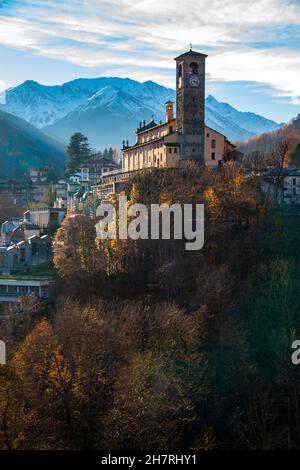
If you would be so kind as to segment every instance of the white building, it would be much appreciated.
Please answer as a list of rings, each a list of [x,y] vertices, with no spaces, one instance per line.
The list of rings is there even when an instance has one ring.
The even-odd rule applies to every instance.
[[[53,279],[49,277],[27,277],[0,277],[0,303],[2,302],[9,303],[19,301],[23,297],[31,295],[34,295],[38,298],[44,300],[48,299],[51,286],[53,283]]]

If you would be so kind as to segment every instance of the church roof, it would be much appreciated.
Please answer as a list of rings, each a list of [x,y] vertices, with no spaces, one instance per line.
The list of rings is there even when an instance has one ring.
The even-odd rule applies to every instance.
[[[188,56],[197,57],[201,56],[202,57],[207,57],[207,55],[202,53],[199,53],[191,49],[190,50],[180,55],[173,60],[177,60],[184,57]]]
[[[143,132],[147,130],[151,129],[157,126],[158,125],[152,118],[152,121],[150,123],[146,124],[143,126],[137,129],[137,133]]]

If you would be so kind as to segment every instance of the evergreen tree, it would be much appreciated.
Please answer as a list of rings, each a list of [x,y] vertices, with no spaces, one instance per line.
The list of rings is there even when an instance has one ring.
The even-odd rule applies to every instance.
[[[67,148],[67,152],[68,158],[66,166],[66,174],[70,174],[76,170],[91,154],[91,150],[86,136],[79,132],[77,132],[71,136],[69,144]]]
[[[113,161],[114,157],[114,151],[112,147],[110,147],[108,151],[108,159],[112,161]]]
[[[102,158],[107,160],[112,161],[114,160],[114,151],[112,147],[108,148],[110,149],[105,148],[102,154]]]
[[[96,153],[92,153],[91,157],[95,160],[101,160],[103,157],[103,155],[101,151],[97,151]]]
[[[108,159],[109,157],[109,153],[107,148],[105,148],[103,152],[103,154],[102,154],[104,159]]]

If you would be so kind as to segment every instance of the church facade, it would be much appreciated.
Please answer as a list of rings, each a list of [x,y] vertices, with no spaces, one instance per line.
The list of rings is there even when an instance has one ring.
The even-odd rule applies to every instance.
[[[136,132],[136,143],[130,146],[124,142],[122,150],[123,158],[123,172],[128,172],[151,168],[173,168],[177,166],[180,160],[191,160],[210,167],[215,167],[221,164],[225,156],[234,151],[235,147],[224,135],[205,125],[205,63],[206,55],[191,50],[176,58],[176,101],[177,117],[174,116],[174,103],[169,100],[166,104],[166,115],[165,122],[157,124],[153,119],[150,123],[142,122]]]

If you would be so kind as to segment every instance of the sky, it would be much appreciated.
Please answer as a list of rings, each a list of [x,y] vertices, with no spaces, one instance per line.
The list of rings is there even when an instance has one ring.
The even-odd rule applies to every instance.
[[[278,122],[285,122],[300,113],[300,0],[0,0],[0,91],[29,79],[48,85],[59,84],[81,77],[115,76],[132,78],[141,81],[151,80],[175,89],[175,64],[172,58],[189,49],[191,43],[194,50],[208,54],[206,92],[242,111],[254,111]]]

